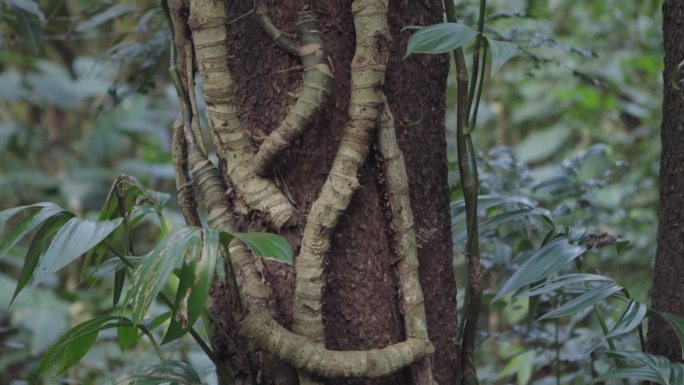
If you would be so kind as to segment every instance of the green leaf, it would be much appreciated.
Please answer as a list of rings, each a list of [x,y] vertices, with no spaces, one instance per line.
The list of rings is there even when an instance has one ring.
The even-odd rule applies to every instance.
[[[55,375],[59,375],[77,363],[87,352],[95,341],[99,332],[105,329],[121,326],[128,326],[132,325],[130,320],[122,317],[112,316],[100,316],[84,322],[75,326],[64,334],[46,353],[42,359],[36,371],[36,375],[40,377],[49,369],[56,366],[57,368]]]
[[[515,373],[517,378],[517,385],[524,385],[529,383],[532,375],[534,362],[536,355],[536,351],[532,350],[517,355],[513,357],[503,370],[499,373],[499,377],[508,378]]]
[[[666,319],[670,324],[675,331],[679,340],[682,351],[682,357],[684,357],[684,318],[680,317],[680,316],[669,313],[660,313],[662,317]]]
[[[589,306],[591,306],[614,294],[622,289],[621,287],[613,283],[591,290],[565,303],[558,308],[540,317],[540,320],[545,319],[549,319],[561,317],[573,314]]]
[[[149,331],[151,331],[162,325],[165,322],[172,316],[173,312],[171,311],[167,311],[150,320],[148,319],[142,321],[141,324],[144,327]]]
[[[10,5],[20,9],[25,12],[31,15],[36,17],[41,23],[45,22],[45,17],[43,13],[40,9],[38,4],[32,0],[5,0],[6,3]]]
[[[466,44],[479,34],[474,30],[462,24],[456,23],[441,23],[422,28],[413,34],[408,41],[406,57],[414,53],[443,53],[451,51]]]
[[[123,351],[128,348],[134,345],[139,339],[140,335],[137,328],[133,326],[118,326],[117,329],[117,340],[121,350]]]
[[[19,207],[7,210],[0,213],[0,225],[12,216],[22,210],[36,207],[40,207],[40,210],[30,216],[15,227],[9,235],[0,242],[0,258],[3,256],[28,234],[49,219],[58,214],[65,212],[65,210],[58,206],[50,203],[43,203],[34,205]]]
[[[570,244],[565,236],[554,239],[542,247],[534,254],[519,268],[515,272],[509,279],[494,299],[495,301],[506,294],[517,290],[525,286],[545,278],[558,271],[580,255],[584,253],[585,249],[579,246]]]
[[[166,383],[173,383],[187,385],[201,385],[202,381],[196,371],[189,365],[183,362],[175,361],[166,362],[150,366],[145,369],[142,374],[130,377],[126,379],[127,384],[144,385],[156,385]]]
[[[589,274],[567,274],[551,280],[540,286],[536,286],[520,293],[515,295],[514,299],[523,297],[534,296],[548,293],[577,283],[602,281],[609,282],[614,282],[611,278],[599,275]]]
[[[609,338],[630,332],[638,326],[646,315],[648,310],[647,306],[631,299],[630,301],[622,314],[616,323],[615,323],[606,337]]]
[[[490,78],[509,60],[515,56],[518,52],[518,46],[512,42],[500,41],[488,38],[487,41],[491,54],[492,62],[491,61]]]
[[[254,232],[255,233],[229,233],[233,236],[246,244],[255,256],[287,263],[291,264],[293,260],[293,251],[291,246],[288,241],[284,238],[275,234]]]
[[[111,238],[118,239],[119,237],[128,236],[125,232],[135,225],[149,210],[144,210],[141,212],[134,211],[138,208],[152,209],[161,221],[162,217],[162,210],[169,199],[169,195],[164,193],[157,192],[146,188],[134,177],[122,174],[114,181],[101,210],[98,218],[100,221],[123,217],[127,221],[125,226],[123,226],[115,232],[111,234]],[[100,264],[102,259],[107,251],[106,247],[102,246],[95,248],[88,253],[84,260],[84,266],[89,265],[90,261],[94,259],[96,266]],[[87,269],[82,269],[86,273]]]
[[[75,217],[69,220],[59,231],[52,240],[37,268],[34,278],[32,286],[35,287],[40,283],[49,275],[59,270],[98,244],[117,228],[121,223],[123,219],[117,219],[109,221],[94,221]]]
[[[26,255],[22,269],[11,302],[13,302],[17,296],[26,285],[31,278],[38,264],[40,258],[44,253],[47,248],[52,237],[73,215],[63,212],[53,216],[43,223],[32,240]]]
[[[113,306],[117,306],[119,302],[120,298],[123,288],[128,268],[127,266],[122,266],[117,268],[115,272],[114,285],[113,302]]]
[[[666,385],[672,384],[681,385],[681,383],[672,382],[673,376],[676,380],[684,367],[682,364],[672,363],[666,358],[661,356],[645,354],[641,352],[619,351],[602,351],[607,355],[620,358],[638,363],[642,365],[642,368],[648,369],[649,380]]]
[[[134,177],[127,175],[120,175],[115,181],[112,186],[101,210],[99,218],[101,220],[111,219],[129,214],[135,207],[146,205],[153,207],[157,212],[161,212],[161,210],[170,198],[168,194],[157,192],[146,188]]]
[[[636,367],[632,367],[613,370],[592,379],[590,383],[604,382],[613,380],[628,379],[648,381],[665,385],[659,377],[654,373],[652,369],[646,366],[640,366]]]
[[[219,232],[211,229],[205,229],[200,260],[183,264],[179,276],[180,280],[175,301],[174,312],[169,328],[162,343],[167,343],[182,336],[189,331],[205,309],[213,281],[217,263],[220,254],[219,241]]]
[[[35,17],[30,16],[24,11],[15,12],[17,18],[16,25],[22,42],[27,49],[28,52],[34,55],[41,56],[45,55],[45,49],[43,28],[41,20]]]
[[[478,210],[484,210],[506,204],[522,205],[531,208],[536,206],[535,202],[524,196],[510,196],[488,195],[482,195],[478,197]],[[451,209],[464,210],[465,208],[465,201],[461,199],[450,204]]]
[[[129,4],[116,4],[104,11],[95,15],[89,19],[79,22],[75,29],[78,33],[79,32],[83,33],[108,21],[114,19],[123,15],[127,13],[132,12],[138,9],[136,6]]]
[[[134,272],[131,285],[126,297],[125,303],[133,305],[132,319],[135,326],[141,322],[153,300],[161,290],[168,280],[174,269],[180,267],[186,255],[198,255],[201,247],[201,228],[186,226],[176,229],[167,235],[157,247],[145,256]]]

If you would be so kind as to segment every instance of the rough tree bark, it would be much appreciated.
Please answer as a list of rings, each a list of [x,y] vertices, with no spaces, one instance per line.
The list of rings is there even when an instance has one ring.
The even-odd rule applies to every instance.
[[[255,262],[239,243],[230,248],[244,309],[239,309],[231,282],[215,286],[211,311],[215,321],[212,345],[220,357],[238,363],[237,377],[256,372],[263,383],[297,384],[296,372],[283,361],[299,369],[299,383],[372,384],[456,384],[460,378],[457,341],[456,288],[453,273],[444,121],[447,55],[416,55],[403,59],[410,31],[402,31],[402,27],[442,22],[442,0],[399,0],[313,1],[291,0],[267,3],[260,1],[227,2],[208,0],[169,2],[178,52],[194,52],[197,74],[202,77],[208,117],[220,162],[218,173],[212,168],[201,145],[195,146],[197,119],[190,118],[192,107],[184,104],[185,117],[175,125],[179,150],[188,160],[176,162],[179,183],[193,177],[197,194],[209,213],[209,225],[220,229],[265,230],[283,235],[295,246],[295,267],[269,262]],[[182,84],[192,84],[192,57],[178,58]],[[313,355],[285,357],[296,347]],[[360,364],[335,366],[329,363],[339,358]],[[180,184],[179,193],[193,191]],[[253,352],[259,347],[274,354]],[[340,356],[335,351],[358,351]],[[195,221],[191,206],[187,218]],[[253,354],[239,355],[247,347]],[[383,133],[378,144],[378,127]]]
[[[662,152],[660,166],[660,195],[658,235],[652,298],[653,307],[657,310],[684,316],[684,90],[684,68],[681,64],[684,60],[684,0],[666,0],[663,5],[664,67],[664,85],[663,118],[661,132]],[[650,352],[678,361],[682,359],[677,337],[666,321],[660,318],[650,320],[648,338]]]

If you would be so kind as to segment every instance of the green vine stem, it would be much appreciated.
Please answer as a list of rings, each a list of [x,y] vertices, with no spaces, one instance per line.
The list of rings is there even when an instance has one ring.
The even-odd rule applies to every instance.
[[[468,105],[467,110],[468,112],[473,111],[473,103],[476,103],[475,108],[480,100],[475,98],[476,85],[479,72],[485,73],[485,61],[480,62],[480,58],[481,48],[483,47],[482,43],[484,40],[484,22],[486,11],[486,0],[480,0],[479,7],[478,25],[477,27],[478,35],[477,35],[473,49],[472,66],[472,77],[470,81],[468,93]],[[469,116],[465,116],[469,128],[474,128],[474,124],[470,124]],[[479,66],[481,62],[482,67]]]
[[[254,341],[259,347],[274,354],[293,366],[307,373],[327,378],[348,378],[353,377],[376,378],[387,376],[421,359],[434,350],[431,344],[427,344],[422,340],[413,338],[379,349],[373,349],[361,351],[336,351],[326,349],[322,343],[313,343],[309,338],[292,333],[275,322],[265,309],[257,309],[247,314],[241,323],[240,333]]]
[[[480,33],[476,41],[474,56],[473,75],[469,80],[463,49],[459,47],[453,53],[456,66],[457,98],[457,161],[465,204],[466,216],[467,238],[465,252],[468,275],[462,323],[459,328],[459,338],[461,345],[461,370],[462,376],[461,383],[465,385],[479,384],[474,360],[475,340],[481,302],[482,293],[481,270],[479,256],[479,242],[477,213],[478,183],[476,156],[470,133],[472,128],[467,125],[479,69],[479,60],[475,60],[475,55],[479,55],[484,19],[485,0],[480,1],[480,19],[478,28]],[[447,22],[457,22],[454,6],[451,0],[444,0]]]
[[[247,315],[240,322],[240,332],[242,336],[256,342],[259,347],[273,354],[296,367],[321,375],[344,376],[347,372],[367,377],[376,377],[379,369],[382,373],[395,371],[420,359],[434,350],[428,340],[412,339],[364,354],[364,352],[335,352],[325,349],[323,345],[305,337],[299,336],[279,326],[273,318],[268,309],[268,301],[272,291],[263,278],[263,261],[255,257],[243,242],[233,241],[229,247],[229,254],[241,299],[241,305]],[[192,135],[186,125],[187,139],[189,143],[189,160],[201,199],[209,214],[208,222],[210,227],[226,231],[234,231],[235,227],[227,200],[224,187],[214,166],[194,144]],[[333,362],[328,362],[320,358],[319,354],[337,359]]]
[[[256,172],[261,175],[267,174],[268,170],[278,155],[288,148],[294,140],[305,132],[316,113],[320,111],[329,94],[334,83],[334,76],[328,61],[323,37],[320,32],[316,16],[310,8],[306,7],[299,12],[297,27],[298,32],[302,45],[295,49],[304,67],[303,82],[297,93],[297,98],[280,125],[268,135],[260,146],[254,160]]]
[[[172,16],[176,14],[177,3],[173,2],[169,5],[166,0],[162,0],[161,4],[165,18],[169,28],[171,38],[170,47],[170,64],[169,73],[178,96],[181,107],[181,117],[172,125],[172,162],[174,169],[176,187],[178,203],[186,223],[196,226],[201,224],[197,211],[197,204],[195,196],[194,188],[189,176],[189,170],[187,160],[187,146],[183,129],[183,123],[191,120],[188,107],[183,89],[180,73],[177,68],[178,59],[176,54],[178,45],[182,46],[187,43],[181,34],[176,35],[175,31],[179,22]]]
[[[394,120],[389,104],[385,98],[384,106],[379,118],[378,129],[378,146],[383,162],[383,169],[391,214],[391,220],[394,242],[399,261],[398,266],[403,303],[403,307],[405,331],[408,338],[416,338],[429,341],[423,294],[418,271],[419,265],[414,218],[410,202],[408,178],[404,158],[397,141]],[[412,376],[416,385],[434,385],[431,357],[427,356],[412,366]]]
[[[262,29],[275,43],[279,47],[289,53],[296,55],[298,54],[297,45],[280,31],[273,23],[268,13],[269,13],[268,7],[264,0],[255,0],[254,5],[256,18]]]
[[[271,180],[260,177],[256,174],[254,166],[254,148],[238,117],[235,84],[228,67],[228,58],[225,2],[216,0],[190,1],[189,23],[195,56],[202,79],[202,85],[207,107],[207,115],[209,123],[219,144],[216,150],[220,158],[226,161],[226,172],[229,180],[235,187],[237,193],[250,209],[264,213],[271,225],[277,229],[294,224],[296,211],[293,205]]]

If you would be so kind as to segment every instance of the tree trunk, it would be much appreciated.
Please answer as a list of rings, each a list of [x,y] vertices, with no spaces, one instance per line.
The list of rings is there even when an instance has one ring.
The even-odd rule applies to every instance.
[[[684,247],[684,93],[683,88],[684,68],[681,64],[684,60],[684,1],[676,0],[666,0],[663,5],[664,67],[664,85],[663,118],[661,132],[662,151],[660,167],[660,192],[659,221],[656,258],[652,297],[653,306],[656,310],[684,316]],[[681,352],[676,335],[669,325],[660,317],[650,320],[648,336],[650,353],[666,356],[673,360],[681,360]]]
[[[327,99],[319,109],[308,128],[273,164],[264,176],[272,181],[294,205],[295,216],[281,227],[254,210],[240,208],[249,197],[234,198],[244,193],[232,178],[231,159],[222,159],[220,170],[225,183],[236,188],[230,193],[239,213],[238,226],[242,229],[276,232],[286,237],[294,247],[296,257],[300,252],[305,225],[314,219],[311,210],[328,180],[352,112],[348,112],[355,68],[362,62],[380,60],[374,56],[388,54],[384,85],[383,90],[394,116],[394,125],[405,163],[415,231],[418,235],[419,274],[429,338],[435,352],[429,356],[435,381],[440,384],[455,384],[460,380],[457,341],[456,288],[453,271],[444,121],[446,81],[449,64],[447,55],[414,55],[403,60],[410,31],[401,31],[405,26],[434,24],[443,21],[442,0],[390,1],[387,14],[391,37],[373,33],[374,58],[366,58],[359,51],[359,31],[352,14],[352,7],[366,2],[325,0],[310,2],[289,0],[270,3],[269,18],[288,38],[301,22],[301,3],[308,3],[317,17],[334,80]],[[406,294],[402,292],[401,262],[394,239],[399,232],[393,225],[392,215],[402,211],[392,206],[385,165],[388,160],[380,153],[373,128],[370,151],[355,175],[346,176],[358,180],[359,185],[332,231],[330,249],[325,255],[322,307],[325,348],[340,351],[382,348],[407,340],[409,332],[405,326]],[[303,87],[301,62],[278,32],[260,25],[264,14],[263,2],[255,1],[255,11],[240,19],[253,8],[253,2],[229,3],[227,13],[227,65],[235,84],[234,98],[240,125],[249,130],[258,147],[262,137],[278,127],[291,110],[293,101]],[[301,334],[314,333],[307,327],[298,329],[294,312],[296,280],[294,267],[266,261],[263,275],[273,294],[268,302],[276,320],[286,328]],[[239,323],[232,285],[228,284],[214,289],[212,311],[216,319],[213,346],[225,358],[231,356],[229,344],[220,329],[225,327],[234,338]],[[188,18],[198,67],[207,87],[207,76],[219,68],[199,52],[214,46],[198,42],[205,24],[212,28],[220,24],[209,16],[193,18],[193,2],[172,12],[179,16]],[[271,356],[252,354],[252,372],[258,372],[263,383],[297,384],[295,372]],[[405,368],[377,379],[315,378],[319,383],[350,384],[408,384],[420,382],[414,369]],[[205,88],[209,106],[230,98]],[[233,146],[215,134],[215,141],[224,147]],[[224,125],[231,126],[231,118],[226,117]],[[208,113],[213,125],[219,121]],[[381,106],[375,102],[370,109]]]

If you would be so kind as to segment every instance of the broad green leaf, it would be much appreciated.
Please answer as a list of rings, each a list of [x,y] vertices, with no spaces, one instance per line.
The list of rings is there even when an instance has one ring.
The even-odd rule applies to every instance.
[[[293,251],[291,246],[285,238],[271,233],[262,233],[257,232],[253,233],[232,233],[230,234],[246,244],[255,256],[287,263],[291,264],[293,260]]]
[[[638,326],[646,315],[648,310],[647,306],[631,299],[630,301],[622,314],[616,323],[615,323],[606,337],[609,338],[630,332]]]
[[[135,326],[141,322],[152,302],[168,280],[174,269],[179,268],[187,255],[198,255],[201,247],[200,228],[187,226],[176,229],[167,235],[156,248],[146,255],[136,269],[133,275],[131,285],[126,297],[125,303],[132,305],[132,319]]]
[[[518,385],[524,385],[529,383],[532,375],[534,361],[536,357],[536,351],[532,350],[517,355],[512,358],[503,370],[499,373],[499,377],[508,378],[515,373]]]
[[[43,223],[43,224],[37,232],[33,239],[25,257],[24,263],[12,299],[12,303],[31,278],[38,264],[40,258],[44,253],[47,248],[52,237],[73,215],[63,212],[53,216]]]
[[[515,56],[518,52],[518,46],[512,42],[500,41],[488,38],[487,41],[489,49],[490,49],[492,62],[491,63],[490,76],[492,76],[509,60]]]
[[[100,316],[84,322],[75,326],[64,334],[46,353],[40,363],[36,371],[36,375],[40,377],[49,369],[56,366],[57,368],[55,375],[59,375],[77,363],[87,352],[95,341],[99,332],[105,329],[122,326],[128,326],[132,325],[130,320],[122,317],[112,316]]]
[[[134,345],[138,341],[140,336],[138,328],[134,326],[117,326],[117,339],[119,346],[122,351]]]
[[[517,290],[525,286],[545,278],[555,273],[564,267],[570,262],[582,254],[586,250],[579,246],[570,244],[566,237],[558,237],[549,242],[538,250],[519,268],[515,272],[504,285],[495,298],[495,301],[506,294]]]
[[[19,207],[7,210],[0,213],[0,224],[8,219],[15,214],[24,209],[29,208],[40,207],[40,210],[30,216],[15,227],[9,235],[0,241],[0,258],[3,256],[28,234],[53,216],[65,212],[65,210],[58,206],[50,203],[44,203],[35,205]]]
[[[534,287],[528,290],[515,295],[513,299],[530,296],[534,296],[548,293],[574,284],[586,282],[594,282],[599,281],[614,282],[611,278],[599,275],[589,274],[567,274],[556,278],[547,282],[542,285]]]
[[[219,231],[209,229],[204,231],[201,258],[190,263],[184,263],[179,274],[180,279],[174,306],[174,313],[169,327],[162,343],[166,343],[182,336],[190,329],[199,318],[205,309],[213,281],[217,263],[220,254],[219,241]]]
[[[559,151],[574,132],[569,126],[557,124],[548,128],[538,129],[530,133],[521,141],[515,145],[514,152],[517,158],[522,162],[529,163],[540,161],[549,157],[555,154]],[[557,178],[552,178],[548,181],[541,182],[533,189],[542,191],[560,189],[558,190],[566,189],[573,184],[566,183],[566,177],[560,176]]]
[[[596,289],[590,290],[583,294],[565,303],[556,309],[543,315],[539,320],[548,319],[561,317],[573,314],[589,306],[596,304],[614,294],[622,289],[621,287],[613,283],[609,284]]]
[[[669,313],[660,313],[670,324],[675,331],[678,337],[682,351],[682,357],[684,357],[684,318],[680,317],[680,316]]]
[[[202,381],[196,371],[189,365],[183,362],[175,361],[166,362],[147,367],[141,374],[127,378],[126,381],[128,384],[143,385],[156,385],[170,383],[189,385],[201,385]]]
[[[407,47],[406,57],[414,53],[444,53],[449,52],[470,42],[478,33],[474,30],[462,24],[456,23],[441,23],[422,28],[414,33],[409,39]]]
[[[117,228],[121,224],[122,220],[121,218],[109,221],[94,221],[75,217],[69,220],[58,232],[52,240],[37,268],[32,285],[35,287],[40,283],[49,275],[59,270],[98,244]]]

